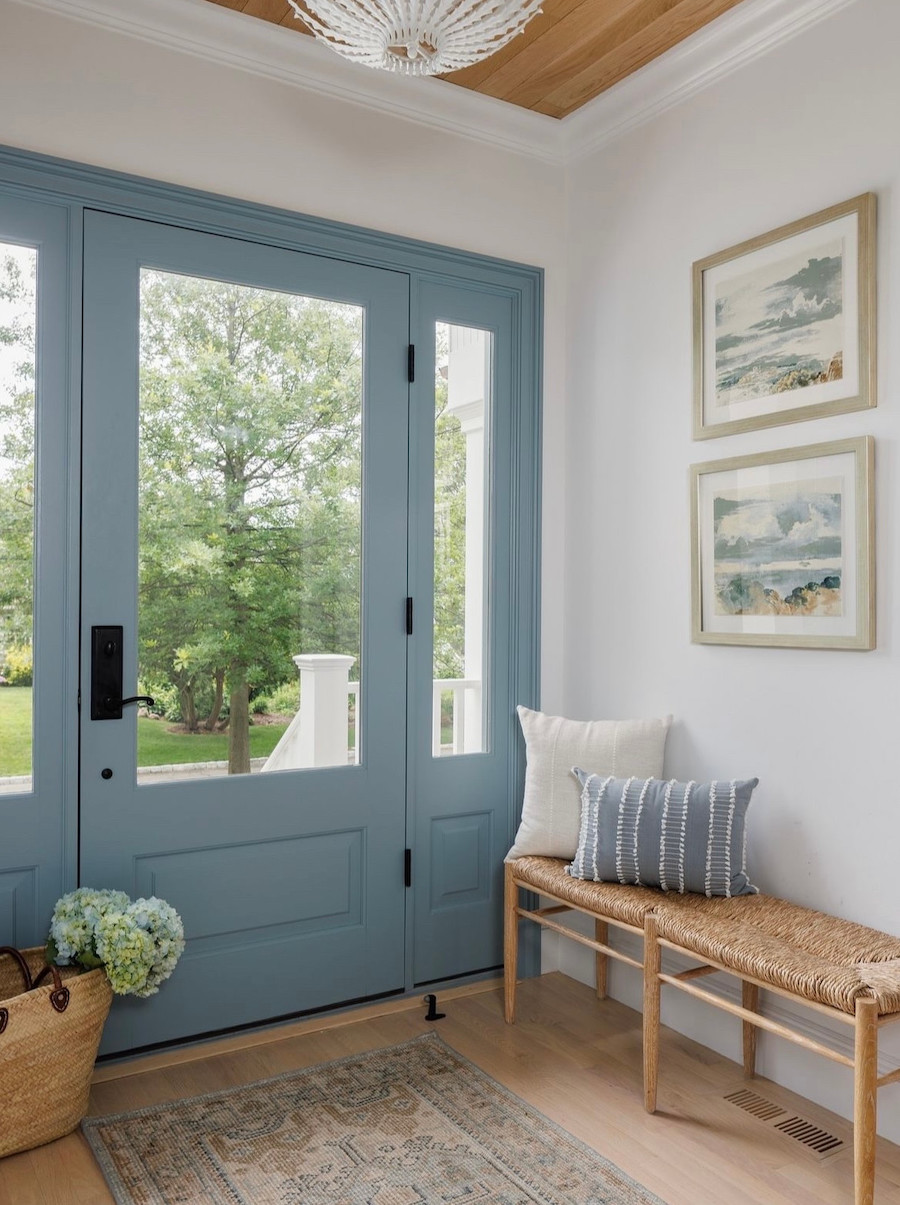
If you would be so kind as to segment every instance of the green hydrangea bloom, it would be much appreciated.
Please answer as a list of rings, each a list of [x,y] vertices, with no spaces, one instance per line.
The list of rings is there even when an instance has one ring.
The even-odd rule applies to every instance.
[[[86,967],[104,966],[112,988],[117,994],[132,994],[144,997],[154,994],[171,974],[185,946],[183,925],[178,913],[163,900],[153,897],[132,902],[124,892],[81,888],[59,899],[54,911],[47,950],[48,960],[63,965],[74,962]]]

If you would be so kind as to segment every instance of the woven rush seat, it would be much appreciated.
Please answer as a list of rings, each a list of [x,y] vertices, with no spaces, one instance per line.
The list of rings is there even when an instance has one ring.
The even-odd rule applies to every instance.
[[[657,889],[612,883],[587,881],[570,877],[564,870],[571,860],[528,855],[508,863],[516,879],[532,888],[537,892],[566,902],[590,912],[619,921],[642,930],[645,916],[659,906],[665,895]]]
[[[645,916],[665,905],[672,909],[702,907],[713,902],[706,897],[690,893],[665,892],[655,888],[608,882],[597,882],[570,877],[565,870],[572,860],[532,855],[526,855],[507,863],[516,879],[541,894],[559,899],[586,911],[642,930]]]
[[[900,938],[763,894],[727,899],[683,896],[675,907],[665,900],[656,910],[659,937],[741,974],[852,1015],[859,997],[875,997],[880,1015],[900,1012]]]

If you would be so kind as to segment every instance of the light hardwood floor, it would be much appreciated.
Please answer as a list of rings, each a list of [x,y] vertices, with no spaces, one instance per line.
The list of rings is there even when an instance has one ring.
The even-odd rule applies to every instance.
[[[517,1025],[505,1026],[499,986],[439,999],[447,1018],[434,1026],[445,1041],[577,1137],[592,1146],[671,1205],[710,1205],[735,1199],[755,1205],[844,1205],[852,1200],[852,1144],[847,1123],[765,1080],[751,1081],[752,1090],[844,1139],[846,1149],[823,1159],[727,1101],[724,1095],[745,1086],[740,1067],[667,1029],[662,1034],[659,1112],[651,1117],[644,1113],[641,1086],[641,1017],[613,1000],[598,1002],[592,990],[556,972],[520,985]],[[424,1007],[398,1008],[396,1001],[380,1016],[305,1022],[293,1036],[278,1037],[278,1030],[229,1040],[216,1055],[196,1047],[132,1064],[103,1068],[92,1092],[91,1113],[114,1112],[219,1089],[356,1052],[397,1043],[431,1028],[424,1020]],[[83,1138],[77,1133],[45,1147],[0,1161],[0,1205],[110,1205],[112,1200]],[[879,1141],[877,1205],[900,1205],[900,1147]]]

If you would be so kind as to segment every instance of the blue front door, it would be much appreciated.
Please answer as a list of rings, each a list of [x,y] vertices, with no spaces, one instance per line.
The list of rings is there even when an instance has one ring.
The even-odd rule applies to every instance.
[[[409,279],[405,274],[125,217],[89,212],[85,216],[80,883],[166,898],[183,916],[189,945],[176,973],[153,999],[117,1001],[106,1032],[105,1051],[125,1050],[404,989],[407,709],[407,532]],[[91,699],[91,659],[112,650],[120,627],[124,696],[151,695],[155,705],[125,704],[119,718],[102,718],[117,699]]]

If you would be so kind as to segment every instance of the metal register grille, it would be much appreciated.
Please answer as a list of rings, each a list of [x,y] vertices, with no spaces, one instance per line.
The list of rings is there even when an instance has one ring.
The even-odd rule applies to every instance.
[[[778,1132],[799,1143],[819,1158],[824,1158],[842,1150],[845,1145],[844,1140],[815,1124],[797,1115],[789,1115],[788,1111],[774,1102],[754,1092],[744,1088],[725,1094],[724,1099],[769,1125]]]

